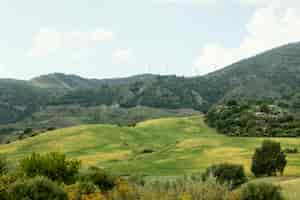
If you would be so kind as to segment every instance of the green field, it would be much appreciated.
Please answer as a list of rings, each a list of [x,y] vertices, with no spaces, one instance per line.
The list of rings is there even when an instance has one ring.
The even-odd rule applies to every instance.
[[[155,120],[151,120],[140,123],[135,127],[121,127],[110,125],[88,125],[56,130],[56,131],[45,133],[35,137],[0,146],[0,153],[5,154],[11,160],[19,159],[33,152],[45,153],[46,152],[57,151],[66,153],[71,158],[76,158],[82,160],[83,166],[96,165],[104,168],[118,174],[124,174],[141,173],[156,176],[173,176],[203,171],[207,167],[212,164],[226,162],[242,164],[245,166],[248,175],[250,175],[249,167],[251,163],[251,157],[255,148],[259,145],[264,138],[249,138],[229,137],[219,134],[213,129],[206,126],[201,116],[192,116],[194,117],[174,118],[168,118]],[[296,176],[300,175],[300,155],[288,155],[288,165],[284,175],[291,176]],[[293,138],[276,138],[275,140],[280,141],[284,147],[296,147],[300,148],[300,140]]]

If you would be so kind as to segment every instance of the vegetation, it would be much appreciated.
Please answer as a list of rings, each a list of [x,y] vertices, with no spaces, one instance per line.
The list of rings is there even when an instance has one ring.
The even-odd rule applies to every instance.
[[[227,200],[229,192],[226,186],[219,183],[214,179],[209,178],[205,181],[189,177],[179,178],[175,180],[166,182],[156,181],[141,185],[137,182],[132,182],[120,177],[112,179],[108,179],[109,175],[97,168],[92,168],[76,177],[76,183],[72,184],[66,179],[62,178],[51,181],[53,175],[50,173],[45,173],[41,177],[37,172],[36,176],[28,176],[26,171],[21,167],[18,172],[20,175],[13,174],[5,174],[0,176],[0,191],[1,199],[6,200],[19,200],[23,199],[42,200],[65,200],[69,199],[78,200],[94,199],[109,200],[127,200],[138,199],[145,200],[160,199],[164,200],[179,199],[220,200]],[[40,155],[43,159],[43,164],[51,163],[53,160],[53,155],[63,155],[58,153],[51,153],[47,155]],[[50,169],[54,172],[61,175],[61,169],[58,167]],[[67,160],[59,167],[68,168],[68,163],[73,161]],[[36,159],[32,161],[32,165],[38,165]],[[36,157],[36,154],[31,154],[31,158]],[[62,180],[63,185],[55,180]],[[21,160],[20,165],[25,161]]]
[[[51,153],[43,155],[37,154],[38,153],[33,153],[33,154],[27,157],[22,159],[20,162],[20,166],[21,170],[25,173],[26,176],[30,177],[34,177],[39,175],[48,177],[50,179],[54,181],[69,183],[71,183],[75,181],[75,177],[78,173],[79,167],[80,167],[80,163],[79,161],[67,160],[65,155],[60,153]]]
[[[257,145],[264,140],[260,138],[248,138],[228,137],[218,134],[212,129],[206,126],[202,117],[173,118],[154,120],[139,123],[134,127],[124,127],[105,125],[73,127],[68,129],[56,130],[50,134],[44,134],[0,147],[0,152],[5,154],[12,167],[10,172],[5,171],[0,177],[0,199],[11,198],[10,191],[17,191],[12,195],[30,195],[35,192],[27,188],[36,188],[31,185],[36,184],[48,191],[54,190],[53,194],[61,194],[63,199],[66,192],[69,199],[77,200],[96,199],[103,200],[122,199],[126,200],[137,199],[149,200],[154,199],[170,200],[175,199],[231,200],[235,199],[239,200],[248,199],[249,195],[255,198],[258,190],[264,198],[277,193],[272,187],[262,186],[259,181],[251,189],[247,188],[248,183],[240,188],[238,187],[246,181],[245,173],[250,176],[250,159]],[[293,160],[287,167],[287,175],[297,175],[297,155],[292,154],[287,157]],[[298,148],[298,139],[280,138],[272,138],[273,141],[279,140],[285,146],[291,148]],[[60,153],[32,154],[27,154],[37,148],[40,152],[50,152],[58,149],[58,147],[64,150],[69,158]],[[290,193],[294,187],[288,187],[285,183],[277,183],[283,187],[283,197],[291,197],[294,193]],[[70,163],[80,163],[73,158],[82,159],[83,169],[70,170]],[[142,154],[142,149],[154,149],[152,153]],[[275,152],[278,146],[275,142],[272,148]],[[184,177],[179,177],[178,174],[188,174]],[[189,169],[186,163],[195,167]],[[165,178],[160,175],[174,175]],[[43,181],[32,181],[35,179],[43,179]],[[227,164],[213,164],[216,163],[224,163],[226,160]],[[42,195],[43,190],[36,192]],[[96,165],[100,167],[86,167]],[[243,166],[247,170],[244,174]],[[298,199],[293,196],[291,200]],[[70,174],[66,178],[65,174]]]
[[[116,185],[116,178],[111,175],[110,175],[103,170],[99,168],[95,167],[90,167],[89,170],[81,175],[81,181],[87,182],[91,182],[92,183],[96,186],[102,191],[109,191],[113,189]]]
[[[256,149],[252,159],[252,164],[251,169],[255,176],[261,176],[265,175],[272,176],[276,175],[278,171],[282,176],[287,163],[286,156],[284,152],[281,150],[281,146],[280,143],[272,141],[266,140],[263,142],[261,147]]]
[[[205,180],[211,176],[215,177],[217,181],[223,184],[225,183],[231,187],[229,188],[235,188],[240,185],[246,182],[247,180],[247,178],[245,174],[244,169],[242,165],[230,164],[224,163],[226,164],[222,164],[214,165],[212,166],[207,169],[203,176],[204,180]]]
[[[8,191],[8,196],[7,200],[39,200],[68,200],[66,192],[56,184],[48,179],[43,177],[35,177],[35,178],[23,180],[19,180],[9,186]],[[2,199],[5,200],[7,199]]]
[[[261,136],[270,137],[296,137],[300,136],[300,120],[290,114],[288,110],[273,104],[264,102],[250,101],[242,102],[238,103],[231,100],[227,104],[223,105],[218,105],[211,109],[208,113],[206,118],[206,122],[211,126],[216,128],[222,133],[231,136],[246,136],[257,137]]]
[[[172,76],[162,76],[147,74],[135,76],[127,78],[109,79],[98,80],[94,79],[87,79],[74,75],[67,75],[58,73],[41,76],[28,81],[6,80],[0,80],[0,113],[5,113],[5,115],[0,115],[0,124],[5,124],[22,120],[31,116],[35,112],[44,110],[45,106],[53,104],[62,106],[62,104],[74,105],[79,104],[83,106],[108,105],[112,105],[117,104],[123,107],[135,107],[140,105],[159,108],[192,108],[200,111],[205,112],[213,105],[218,102],[225,102],[232,99],[239,100],[268,100],[272,99],[275,103],[290,110],[299,111],[299,105],[300,84],[299,75],[299,43],[295,43],[271,50],[262,54],[256,56],[242,61],[210,74],[203,76],[189,78]]]
[[[250,183],[243,186],[242,191],[242,196],[241,200],[282,200],[284,199],[282,194],[281,192],[281,188],[278,186],[268,183],[260,182],[262,183]]]

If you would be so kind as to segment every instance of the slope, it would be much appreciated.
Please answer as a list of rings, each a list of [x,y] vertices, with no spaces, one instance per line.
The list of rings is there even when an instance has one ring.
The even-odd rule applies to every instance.
[[[201,116],[193,116],[195,117],[172,118],[167,118],[147,121],[140,123],[135,127],[121,127],[110,125],[98,125],[80,126],[53,131],[31,138],[0,146],[0,153],[7,155],[9,159],[14,160],[19,159],[35,151],[43,153],[53,151],[65,152],[71,158],[76,158],[82,160],[84,166],[96,165],[108,169],[117,174],[142,173],[150,175],[158,175],[162,176],[171,175],[179,175],[202,171],[211,164],[225,162],[239,163],[245,165],[248,174],[250,174],[249,168],[253,151],[261,142],[264,138],[250,138],[228,137],[223,135],[217,134],[215,130],[210,128],[205,125]],[[288,156],[289,163],[286,171],[286,175],[300,175],[300,159],[298,154],[292,154]],[[284,147],[295,147],[300,148],[300,139],[274,138],[273,139],[281,142]]]
[[[225,68],[207,75],[206,78],[210,81],[214,81],[216,83],[215,87],[225,85],[224,99],[240,98],[245,99],[273,99],[287,102],[292,108],[299,108],[298,97],[300,94],[300,43],[293,43],[276,48],[248,59],[243,60]]]

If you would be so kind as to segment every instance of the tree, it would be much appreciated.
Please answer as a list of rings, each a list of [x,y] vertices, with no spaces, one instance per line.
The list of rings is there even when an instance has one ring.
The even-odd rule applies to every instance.
[[[252,159],[252,163],[251,170],[256,177],[263,176],[265,175],[270,176],[277,175],[277,171],[278,172],[282,175],[286,166],[287,162],[285,153],[281,150],[281,146],[280,143],[268,140],[263,141],[263,142],[261,147],[256,149]]]

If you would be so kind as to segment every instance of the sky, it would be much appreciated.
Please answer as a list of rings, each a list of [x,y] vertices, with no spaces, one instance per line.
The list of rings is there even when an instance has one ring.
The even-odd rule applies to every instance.
[[[250,57],[265,51],[288,43],[300,41],[300,3],[296,0],[132,0],[28,0],[24,1],[16,0],[0,0],[0,78],[30,79],[39,75],[57,72],[80,75],[89,78],[101,78],[124,77],[143,73],[166,74],[175,74],[181,76],[189,76],[202,75],[227,66],[242,59]]]

